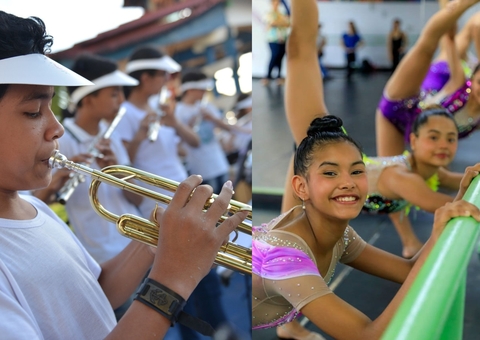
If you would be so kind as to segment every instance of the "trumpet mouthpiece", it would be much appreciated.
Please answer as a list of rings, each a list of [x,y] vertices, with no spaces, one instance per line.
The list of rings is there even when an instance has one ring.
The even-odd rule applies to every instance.
[[[59,150],[54,150],[53,154],[50,157],[48,163],[49,167],[53,169],[54,168],[64,168],[68,160],[64,155],[59,152]]]

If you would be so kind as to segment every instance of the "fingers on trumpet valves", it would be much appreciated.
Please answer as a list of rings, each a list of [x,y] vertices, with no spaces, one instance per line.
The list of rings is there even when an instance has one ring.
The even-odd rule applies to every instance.
[[[149,220],[154,223],[157,227],[160,227],[160,225],[159,221],[164,211],[164,208],[160,207],[157,202],[150,216]]]
[[[187,179],[183,181],[179,184],[175,193],[169,205],[175,208],[179,209],[185,206],[189,201],[193,190],[200,185],[203,179],[200,175],[190,175]]]
[[[216,218],[217,220],[222,216],[226,214],[228,215],[229,209],[231,208],[230,203],[233,191],[233,185],[230,180],[225,182],[219,194],[218,194],[210,205],[206,213],[208,216],[212,216],[212,218]]]
[[[209,201],[212,196],[213,192],[213,188],[209,185],[200,185],[195,188],[190,198],[190,204],[197,209],[202,210],[204,210]],[[212,205],[213,206],[215,202],[213,200]],[[210,209],[209,207],[207,211],[211,210]]]

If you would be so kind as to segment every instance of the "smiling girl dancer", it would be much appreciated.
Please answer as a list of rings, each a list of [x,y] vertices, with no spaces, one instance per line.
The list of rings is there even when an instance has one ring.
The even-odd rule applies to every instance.
[[[460,199],[480,167],[467,169],[462,185],[455,202],[436,210],[432,235],[423,250],[411,260],[403,259],[367,244],[349,225],[349,221],[357,216],[362,208],[368,192],[368,182],[361,149],[355,141],[343,133],[341,120],[333,115],[313,120],[306,137],[299,146],[295,156],[292,184],[294,192],[303,202],[303,206],[297,206],[262,227],[256,228],[253,238],[253,328],[264,328],[273,327],[293,320],[299,311],[317,326],[336,339],[376,339],[382,334],[449,219],[456,216],[471,215],[480,221],[480,211],[472,205]],[[338,262],[377,276],[403,284],[396,296],[381,315],[374,322],[333,294],[328,285]]]
[[[361,210],[368,191],[366,183],[351,185],[353,179],[340,179],[344,177],[366,176],[362,172],[362,156],[359,150],[350,143],[345,141],[345,135],[339,129],[341,123],[337,121],[333,133],[338,143],[328,144],[316,149],[309,155],[311,163],[305,178],[299,173],[292,181],[297,196],[303,198],[306,210],[295,208],[288,210],[293,205],[287,186],[282,209],[288,212],[272,222],[266,228],[254,234],[254,281],[253,320],[255,328],[273,327],[282,323],[294,320],[295,311],[301,311],[318,326],[337,338],[352,338],[351,333],[361,334],[360,326],[345,327],[332,327],[342,316],[342,325],[347,314],[346,323],[351,326],[357,318],[365,321],[366,317],[332,295],[322,278],[328,280],[336,263],[341,257],[344,231],[350,218],[355,217]],[[314,42],[316,37],[317,9],[314,1],[293,2],[292,30],[288,46],[288,69],[286,103],[287,118],[297,145],[304,139],[306,128],[314,116],[321,116],[327,113],[323,98],[323,86],[315,56]],[[419,267],[436,237],[432,238],[421,252],[411,260],[401,259],[365,244],[356,237],[356,241],[349,245],[349,257],[342,260],[357,268],[400,282],[404,282],[408,285],[411,279],[405,280],[414,263]],[[279,258],[283,260],[281,250],[292,250],[295,244],[302,248],[304,258],[310,258],[311,269],[317,272],[317,276],[287,275],[298,280],[269,280],[267,276],[269,271],[268,264],[274,264],[276,258],[275,251],[279,251]],[[299,339],[313,338],[319,335],[299,330],[298,323],[288,323],[289,327],[278,327],[277,334],[281,337],[287,337]],[[293,293],[284,288],[293,282],[293,287],[315,287],[314,296],[300,305],[291,304],[293,297],[299,294],[305,298],[301,291]],[[338,188],[334,189],[335,193],[322,192],[327,198],[312,189],[316,183],[316,188],[325,188],[324,183],[319,180],[323,175],[325,181],[339,181]],[[278,301],[284,301],[283,310],[274,311],[269,304],[264,289],[258,290],[262,283],[266,285],[269,296],[278,296]],[[439,12],[438,16],[444,21],[451,16],[458,16],[473,3],[462,3],[452,12]],[[383,315],[390,318],[403,295],[406,288],[402,288],[398,295]],[[355,150],[349,163],[344,157],[338,158],[335,154],[347,154],[348,147]],[[339,168],[325,170],[318,167],[322,162],[335,163]],[[372,323],[386,326],[385,317],[381,317]],[[342,198],[341,192],[350,190],[357,191],[354,196],[350,191],[347,198]],[[390,272],[382,262],[392,264],[396,271]],[[336,220],[340,232],[331,232]],[[330,315],[323,321],[319,320],[318,315]],[[319,279],[316,285],[310,285],[309,280]],[[468,183],[471,175],[469,170],[464,181]],[[274,320],[277,313],[285,318]],[[346,208],[345,212],[330,205]],[[353,163],[360,169],[351,170]],[[314,139],[313,126],[311,136],[306,139]],[[336,247],[341,248],[335,250],[337,258],[332,255]],[[383,259],[377,263],[377,254]],[[413,270],[409,276],[414,276],[417,270]],[[432,235],[438,235],[435,227]],[[279,246],[266,251],[272,245]],[[332,175],[335,171],[343,175]],[[353,233],[350,227],[346,233]],[[329,309],[327,314],[320,311]],[[304,188],[309,188],[307,196]],[[353,202],[339,202],[351,200],[353,196]],[[342,218],[334,215],[344,214]],[[324,133],[317,130],[319,136]],[[272,317],[265,317],[266,312]],[[437,214],[445,213],[444,209]],[[330,174],[322,175],[323,171]],[[275,268],[281,271],[281,266]],[[347,189],[342,189],[346,184]]]

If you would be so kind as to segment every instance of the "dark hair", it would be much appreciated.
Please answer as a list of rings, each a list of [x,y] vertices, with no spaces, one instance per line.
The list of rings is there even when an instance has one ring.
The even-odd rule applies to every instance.
[[[452,114],[450,113],[444,108],[438,105],[432,105],[423,110],[415,119],[412,125],[411,132],[418,136],[419,129],[428,122],[429,117],[436,116],[441,116],[445,117],[449,119],[454,123],[458,130],[456,123]]]
[[[208,78],[206,74],[198,70],[192,70],[194,71],[189,71],[183,74],[181,80],[182,85],[184,83],[194,81],[198,81],[203,80]]]
[[[146,59],[157,59],[161,58],[165,55],[158,50],[152,47],[146,46],[138,48],[132,53],[132,54],[129,59],[129,61],[139,60]],[[140,81],[140,77],[142,73],[146,72],[150,74],[150,75],[154,75],[157,70],[149,69],[151,70],[140,70],[131,72],[129,75],[134,78]]]
[[[361,146],[352,138],[345,133],[342,127],[343,123],[340,118],[332,115],[328,115],[321,118],[315,118],[311,123],[307,131],[307,137],[305,137],[297,148],[294,159],[294,174],[303,176],[305,177],[313,160],[313,153],[321,148],[325,145],[330,144],[346,142],[351,144],[359,150],[360,155],[363,154]]]
[[[161,58],[165,55],[157,49],[153,47],[149,46],[143,46],[136,49],[130,56],[129,61],[139,60],[146,59],[157,59]],[[130,76],[134,78],[140,82],[141,76],[143,73],[147,73],[148,75],[153,76],[158,72],[158,70],[152,69],[146,69],[142,70],[139,70],[129,73]],[[125,86],[123,88],[124,90],[125,98],[128,98],[131,92],[132,88],[133,87]]]
[[[358,34],[358,32],[355,24],[354,21],[349,21],[349,24],[352,29],[352,30],[354,34]]]
[[[4,59],[22,55],[35,53],[44,54],[48,53],[53,43],[53,38],[46,34],[46,28],[44,23],[41,19],[37,17],[21,18],[0,10],[0,59]],[[4,96],[9,84],[0,84],[0,99]]]
[[[76,58],[72,67],[71,66],[71,70],[89,80],[94,80],[105,75],[113,72],[117,70],[117,65],[115,62],[103,57],[96,55],[88,53],[84,53]],[[78,86],[70,86],[66,88],[71,95],[78,87]],[[81,100],[77,106],[80,107],[81,105]],[[98,90],[92,93],[95,94],[99,91]]]
[[[182,84],[188,82],[193,81],[191,82],[203,80],[208,78],[206,74],[198,70],[190,70],[183,74],[181,78],[181,82]],[[189,90],[185,91],[179,95],[179,100],[181,100],[185,95],[188,91]]]

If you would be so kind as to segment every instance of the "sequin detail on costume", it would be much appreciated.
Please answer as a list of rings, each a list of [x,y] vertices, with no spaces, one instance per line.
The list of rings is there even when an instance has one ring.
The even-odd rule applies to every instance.
[[[368,195],[363,207],[362,212],[373,215],[374,214],[388,214],[399,211],[403,210],[408,204],[408,202],[401,200],[391,200],[387,199],[382,196],[378,195]]]
[[[379,177],[385,168],[400,165],[405,165],[409,169],[411,169],[406,153],[405,155],[401,155],[390,157],[371,157],[363,156],[366,165],[369,187],[368,194],[362,209],[362,213],[373,214],[387,214],[403,210],[409,203],[404,200],[387,199],[379,193],[377,185]]]
[[[262,279],[270,280],[273,285],[277,285],[284,280],[290,278],[296,278],[304,276],[316,276],[323,279],[318,270],[313,259],[310,258],[306,249],[296,242],[290,241],[269,233],[269,225],[264,224],[260,227],[253,227],[252,240],[252,273]],[[287,311],[282,311],[272,312],[271,309],[265,309],[261,312],[254,312],[252,316],[253,329],[262,329],[276,327],[292,321],[301,313],[291,306],[284,306]],[[348,254],[347,248],[353,240],[350,239],[350,228],[347,227],[342,237],[337,243],[339,251],[334,251],[335,260],[335,264],[338,262],[338,258]],[[274,304],[278,307],[281,302],[278,298],[284,300],[291,297],[293,293],[285,292],[278,296],[268,296],[259,303],[266,303],[271,298],[276,299]],[[258,301],[260,298],[253,293],[258,289],[263,290],[260,286],[254,286],[252,293],[252,299]],[[313,286],[309,289],[307,284],[306,289],[313,291],[316,287]],[[330,281],[334,274],[334,269],[331,270]],[[301,283],[296,283],[296,287],[300,287]],[[283,292],[282,288],[278,288],[279,292]],[[260,318],[267,322],[259,322]],[[343,249],[342,253],[338,252]]]

